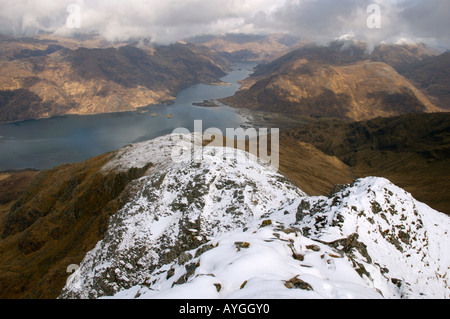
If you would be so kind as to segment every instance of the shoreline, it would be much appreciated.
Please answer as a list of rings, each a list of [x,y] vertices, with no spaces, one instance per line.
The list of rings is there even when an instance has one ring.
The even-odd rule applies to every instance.
[[[208,83],[200,82],[181,88],[175,95],[172,99],[163,100],[163,101],[156,103],[146,104],[148,105],[137,106],[132,109],[126,110],[120,110],[109,112],[103,112],[83,113],[71,112],[67,113],[48,116],[41,116],[22,119],[15,120],[11,121],[4,121],[0,120],[0,125],[6,125],[11,124],[16,125],[25,122],[37,120],[44,120],[64,117],[67,116],[92,116],[106,114],[118,114],[130,112],[139,112],[145,109],[155,106],[169,106],[174,105],[178,95],[183,91],[190,88],[200,84],[208,85],[213,86],[231,86],[236,85],[226,81],[222,81],[222,79],[229,75],[231,72],[244,69],[238,66],[241,63],[248,63],[248,61],[238,62],[232,63],[224,76],[218,79],[213,82]],[[238,84],[241,81],[237,81]],[[224,104],[219,106],[226,105]]]
[[[316,121],[315,119],[306,117],[294,116],[289,116],[285,114],[261,111],[257,111],[249,109],[235,107],[229,106],[236,110],[239,115],[245,119],[245,123],[240,126],[245,129],[252,128],[258,129],[265,128],[269,129],[274,128],[280,129],[280,132],[285,130],[302,127]]]
[[[241,70],[243,69],[238,67],[239,63],[248,63],[247,61],[238,62],[232,63],[224,76],[215,80],[214,82],[207,83],[201,82],[195,83],[182,88],[178,91],[172,99],[163,100],[163,101],[156,103],[146,104],[148,105],[137,106],[132,109],[126,110],[120,110],[109,112],[80,113],[74,112],[67,113],[48,116],[41,116],[22,119],[15,120],[11,121],[4,121],[0,120],[0,125],[16,124],[29,121],[50,119],[57,118],[74,115],[77,116],[92,116],[104,114],[117,114],[129,112],[138,112],[146,108],[150,108],[153,106],[167,106],[174,105],[178,95],[184,90],[188,89],[197,85],[201,84],[213,86],[232,86],[235,84],[225,81],[221,80],[232,72],[237,70]],[[234,69],[235,66],[238,69]]]

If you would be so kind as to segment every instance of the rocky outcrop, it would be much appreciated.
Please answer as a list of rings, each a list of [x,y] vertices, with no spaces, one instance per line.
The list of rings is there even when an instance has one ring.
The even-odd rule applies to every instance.
[[[40,173],[2,221],[3,237],[0,242],[2,298],[94,298],[103,297],[128,298],[192,298],[194,290],[196,298],[256,298],[397,298],[448,297],[448,285],[445,273],[450,264],[445,255],[449,224],[448,216],[433,210],[387,180],[378,178],[368,178],[335,188],[328,196],[310,197],[257,158],[244,152],[213,146],[192,149],[193,142],[202,145],[197,135],[167,136],[126,147],[79,164],[66,165]],[[177,150],[183,150],[184,161],[173,160]],[[74,266],[78,269],[67,279],[69,266]]]
[[[185,208],[168,211],[166,206],[147,205],[155,201],[150,194],[158,197],[158,193],[139,194],[132,203],[111,219],[107,236],[85,258],[80,269],[71,276],[60,298],[88,298],[106,296],[117,298],[233,298],[363,298],[448,298],[450,292],[446,275],[450,261],[445,255],[450,224],[448,217],[415,200],[409,194],[382,178],[365,178],[343,186],[328,197],[308,197],[286,192],[276,198],[286,200],[280,207],[271,209],[269,204],[265,214],[254,214],[255,210],[244,210],[239,219],[233,219],[238,208],[229,211],[214,195],[215,187],[208,187],[210,193],[202,195],[208,204],[204,207],[189,206]],[[178,226],[190,213],[192,222],[189,229]],[[272,188],[269,183],[263,192],[279,193],[281,184]],[[187,246],[186,234],[202,240]],[[173,177],[166,177],[160,186],[167,187]],[[155,192],[154,182],[146,184]],[[252,174],[239,179],[256,178]],[[220,223],[215,227],[207,229],[216,222]],[[174,248],[180,249],[176,254],[172,254]],[[213,206],[215,214],[208,213]],[[227,179],[236,177],[229,173]],[[164,258],[165,254],[170,254],[171,258]],[[181,181],[182,188],[188,185]],[[187,173],[194,172],[192,166]],[[252,196],[259,196],[258,191]]]
[[[220,155],[223,149],[208,147],[204,151],[202,164],[196,164],[194,160],[178,165],[173,165],[140,180],[142,187],[125,207],[111,217],[105,238],[88,254],[81,265],[80,281],[69,284],[62,293],[63,298],[95,298],[111,295],[145,281],[149,274],[156,269],[173,262],[192,258],[188,252],[201,246],[210,240],[235,228],[246,228],[261,217],[268,209],[277,207],[284,202],[304,194],[281,176],[262,167],[253,160],[240,161],[234,157],[232,150],[227,154]],[[189,275],[177,283],[179,284],[186,281]],[[239,150],[237,156],[247,156]],[[246,245],[242,244],[240,249],[245,249]]]

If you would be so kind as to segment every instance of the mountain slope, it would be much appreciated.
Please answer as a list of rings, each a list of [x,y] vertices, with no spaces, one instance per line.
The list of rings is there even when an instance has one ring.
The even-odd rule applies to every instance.
[[[201,36],[188,39],[185,41],[205,46],[218,53],[230,61],[256,61],[258,62],[271,60],[297,43],[299,39],[287,35],[273,34],[265,36],[259,35],[235,34],[228,34],[221,36]]]
[[[196,298],[344,298],[447,298],[450,292],[446,277],[450,264],[450,260],[445,254],[450,224],[448,217],[414,200],[412,196],[384,179],[367,178],[346,186],[327,197],[308,197],[290,184],[254,162],[238,163],[225,156],[220,148],[211,147],[206,150],[203,162],[199,165],[192,161],[164,170],[158,175],[144,179],[142,189],[130,203],[110,219],[107,235],[84,259],[79,270],[71,276],[60,298],[88,298],[114,295],[118,298],[192,298],[194,290]],[[118,156],[119,160],[104,169],[125,168],[146,153],[147,146],[143,144],[136,149],[125,150]]]
[[[309,197],[285,178],[244,152],[212,146],[191,149],[193,142],[202,145],[197,134],[182,137],[170,136],[128,146],[82,163],[62,166],[39,174],[1,222],[3,234],[0,244],[2,298],[78,298],[110,296],[123,297],[192,297],[194,288],[198,297],[311,297],[316,298],[443,297],[449,294],[444,270],[449,267],[446,257],[449,218],[416,201],[407,193],[383,179],[369,178],[335,190],[329,197]],[[68,265],[82,266],[66,283]],[[422,260],[410,252],[420,250],[428,256]],[[370,257],[358,254],[365,245]],[[428,283],[423,285],[413,285],[415,280]],[[390,254],[397,257],[393,260],[385,258]],[[381,246],[375,244],[384,238]]]
[[[3,288],[1,292],[1,298],[56,298],[64,284],[67,276],[66,269],[69,264],[79,264],[87,252],[95,247],[96,243],[104,237],[108,219],[130,201],[129,196],[135,196],[142,186],[139,178],[146,176],[148,180],[154,175],[161,175],[174,164],[170,157],[176,143],[166,137],[131,146],[100,156],[79,164],[66,165],[49,170],[40,172],[27,189],[20,191],[24,193],[0,221],[0,229],[3,236],[0,242],[0,267],[1,271],[0,282]],[[289,164],[282,161],[281,166],[293,174],[287,176],[297,183],[307,186],[311,194],[326,194],[337,183],[346,183],[348,167],[317,150],[313,152],[299,145],[294,150],[305,153]]]
[[[319,117],[331,117],[349,120],[361,120],[374,118],[380,116],[394,116],[414,112],[437,112],[442,110],[437,107],[419,90],[393,68],[384,62],[375,62],[375,58],[365,53],[363,45],[347,47],[335,44],[326,47],[308,46],[291,52],[269,63],[260,65],[252,76],[244,81],[241,90],[231,97],[222,99],[222,102],[238,107],[296,115]]]
[[[432,57],[410,64],[402,66],[400,69],[400,73],[415,83],[429,95],[437,99],[435,104],[445,109],[450,109],[450,51],[438,56]]]
[[[177,43],[169,46],[153,48],[139,48],[135,45],[124,44],[120,46],[104,48],[86,48],[82,47],[69,49],[48,41],[35,39],[30,48],[35,49],[11,48],[11,60],[0,62],[0,122],[6,122],[68,114],[89,114],[135,110],[139,107],[166,102],[174,99],[176,94],[183,88],[199,83],[217,83],[219,78],[226,74],[228,63],[205,47],[198,47],[194,45]],[[0,45],[11,45],[0,42]],[[20,40],[14,40],[21,44]]]
[[[61,294],[66,298],[94,298],[111,295],[144,281],[153,270],[182,257],[186,251],[197,248],[208,241],[236,227],[244,228],[261,218],[264,213],[286,201],[304,195],[295,186],[291,185],[280,175],[274,173],[253,161],[239,160],[247,155],[239,150],[237,160],[232,153],[224,155],[221,148],[209,147],[204,151],[202,164],[197,164],[192,160],[185,164],[176,165],[140,180],[142,186],[131,202],[110,219],[110,227],[105,235],[105,239],[97,244],[96,248],[87,254],[82,264],[81,277],[83,282],[77,283],[73,290],[67,289]],[[124,153],[124,158],[131,155]]]
[[[330,193],[337,184],[344,184],[351,183],[354,179],[353,173],[351,167],[344,163],[336,157],[328,155],[323,152],[311,144],[305,143],[297,140],[285,138],[281,138],[279,142],[279,148],[278,152],[279,156],[279,173],[286,177],[292,183],[310,196],[325,195]],[[255,149],[259,150],[267,145],[260,146],[259,141],[252,139],[245,141],[245,147],[224,138],[220,144],[216,142],[205,141],[205,145],[220,147],[224,145],[234,145],[234,147],[247,152],[252,152],[253,155],[258,156],[258,153],[250,147],[250,143],[258,146]],[[269,154],[271,151],[271,137],[269,136],[267,143]]]
[[[132,201],[110,220],[107,236],[84,259],[80,268],[69,279],[59,298],[88,298],[112,295],[116,298],[369,298],[448,298],[450,292],[446,276],[450,265],[450,260],[445,253],[449,237],[450,218],[414,200],[412,196],[384,179],[366,178],[346,186],[328,197],[306,197],[288,183],[276,179],[270,182],[273,175],[250,164],[250,169],[241,170],[215,154],[218,150],[211,147],[207,162],[197,167],[193,162],[179,170],[170,171],[167,175],[145,180],[143,189]],[[222,195],[243,189],[242,203],[248,203],[248,198],[265,198],[263,211],[255,206],[239,207],[229,210],[231,201],[222,202]],[[192,203],[184,190],[194,182],[199,188],[206,188]],[[220,175],[213,178],[208,171],[203,181],[202,171],[220,168]],[[264,189],[251,187],[252,183],[263,181],[267,178]],[[168,209],[174,199],[185,203]],[[177,188],[173,188],[174,181],[181,189],[181,198]],[[190,178],[192,173],[202,179]],[[245,182],[245,189],[237,181]],[[231,186],[217,189],[217,185]],[[277,209],[277,202],[283,202]]]
[[[106,175],[98,172],[113,154],[105,154],[80,164],[65,165],[54,169],[40,172],[31,182],[20,198],[12,206],[9,212],[0,221],[2,237],[0,241],[0,276],[0,298],[55,298],[64,284],[67,275],[66,270],[69,265],[80,262],[84,256],[103,236],[109,216],[117,211],[127,202],[128,190],[134,180],[142,176],[145,170],[131,169],[126,172]]]
[[[38,171],[30,170],[23,170],[19,171],[12,171],[0,172],[0,205],[9,203],[18,199],[22,193],[30,183],[34,177],[38,174]]]
[[[351,167],[356,177],[377,176],[383,176],[412,193],[414,197],[438,210],[449,214],[450,201],[446,190],[450,187],[449,182],[450,118],[450,113],[437,113],[433,114],[409,114],[391,118],[382,118],[359,122],[349,123],[338,121],[323,121],[300,128],[286,131],[281,134],[281,140],[301,142],[312,144],[328,155],[335,156]]]

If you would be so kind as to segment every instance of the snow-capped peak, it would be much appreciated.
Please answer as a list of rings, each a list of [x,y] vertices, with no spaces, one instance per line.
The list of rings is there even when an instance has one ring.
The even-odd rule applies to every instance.
[[[241,162],[235,160],[236,153],[215,147],[204,147],[202,163],[191,161],[175,164],[167,160],[173,145],[168,137],[132,146],[120,151],[104,169],[122,169],[126,167],[146,167],[150,157],[153,165],[147,176],[140,179],[133,199],[118,212],[111,217],[106,235],[84,259],[79,270],[71,276],[60,298],[92,298],[103,297],[126,298],[336,298],[450,298],[448,282],[450,263],[448,252],[450,222],[448,217],[417,201],[408,193],[382,178],[365,178],[340,188],[328,197],[309,197],[282,177],[254,160]],[[248,156],[245,152],[237,151],[240,156]]]
[[[173,146],[169,138],[162,138],[149,143],[143,143],[130,146],[119,152],[111,162],[103,168],[107,170],[137,167],[142,168],[151,160],[153,165],[149,170],[148,175],[139,180],[136,193],[132,201],[110,218],[109,227],[104,239],[97,244],[96,248],[87,254],[80,268],[63,291],[62,297],[96,297],[115,294],[121,290],[143,282],[154,269],[170,262],[179,257],[179,255],[231,230],[248,228],[251,224],[257,222],[271,209],[277,208],[285,202],[306,195],[280,175],[257,163],[253,157],[242,151],[213,147],[207,147],[202,150],[202,163],[196,163],[194,158],[187,162],[175,163],[169,159]]]
[[[415,200],[410,194],[383,178],[370,177],[358,180],[328,198],[320,197],[298,199],[290,208],[295,212],[295,222],[291,221],[302,230],[303,235],[340,249],[351,258],[356,270],[366,279],[367,283],[380,291],[385,298],[403,297],[408,298],[450,298],[450,289],[448,285],[448,273],[450,269],[450,257],[447,252],[449,240],[450,220],[446,215],[435,211],[426,205]]]

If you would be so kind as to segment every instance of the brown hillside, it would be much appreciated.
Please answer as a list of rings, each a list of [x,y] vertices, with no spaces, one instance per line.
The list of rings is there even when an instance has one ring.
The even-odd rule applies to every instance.
[[[280,165],[279,172],[289,179],[292,183],[311,196],[327,195],[332,191],[335,185],[347,184],[353,182],[354,178],[350,167],[334,156],[327,155],[312,145],[298,141],[286,140],[281,140],[280,145]]]
[[[345,65],[337,66],[326,64],[312,63],[305,59],[292,62],[285,67],[286,71],[280,73],[276,72],[266,77],[256,76],[245,81],[243,88],[231,97],[220,100],[232,106],[287,114],[318,117],[331,117],[349,120],[365,120],[381,116],[385,117],[414,112],[436,112],[440,110],[431,103],[425,95],[413,86],[410,82],[400,75],[390,66],[384,63],[365,61]]]
[[[434,114],[411,114],[393,118],[380,118],[362,122],[346,123],[334,120],[318,122],[304,127],[283,132],[282,139],[310,143],[327,154],[335,156],[351,167],[356,177],[377,176],[388,178],[394,183],[412,193],[414,197],[440,211],[450,214],[450,199],[448,192],[450,185],[450,113],[436,113]]]
[[[61,46],[57,40],[18,39],[0,42],[0,46],[8,52],[6,60],[0,61],[0,122],[10,122],[28,119],[49,117],[66,114],[91,114],[134,110],[139,107],[166,102],[175,99],[176,94],[183,88],[199,83],[217,83],[219,78],[226,74],[228,62],[205,47],[198,47],[194,45],[177,43],[172,45],[153,48],[139,48],[135,45],[123,44],[117,47],[88,48],[82,47],[71,49]],[[75,45],[67,40],[61,44]]]
[[[68,275],[65,269],[72,264],[79,264],[85,255],[103,236],[110,215],[120,209],[129,195],[128,189],[132,186],[132,181],[142,176],[146,169],[132,169],[126,172],[105,174],[100,170],[110,157],[110,153],[92,159],[80,164],[65,165],[57,168],[39,173],[22,195],[12,206],[8,214],[8,206],[2,206],[0,228],[2,235],[0,242],[0,298],[56,298],[64,285]]]
[[[414,112],[436,112],[441,111],[430,98],[417,88],[406,78],[397,72],[411,65],[434,57],[438,52],[423,45],[380,45],[369,54],[365,42],[351,41],[335,41],[326,46],[320,46],[312,44],[305,44],[271,61],[259,65],[252,76],[244,81],[241,90],[231,97],[222,100],[222,102],[236,107],[288,114],[298,116],[329,117],[350,120],[364,120],[380,116],[385,117]]]
[[[0,205],[9,203],[18,199],[23,192],[28,186],[32,180],[39,172],[34,170],[22,170],[20,171],[14,171],[0,172]]]
[[[450,52],[443,53],[444,54],[419,61],[415,63],[403,66],[400,70],[401,74],[410,80],[429,95],[436,99],[435,103],[442,108],[449,110],[450,108]]]

